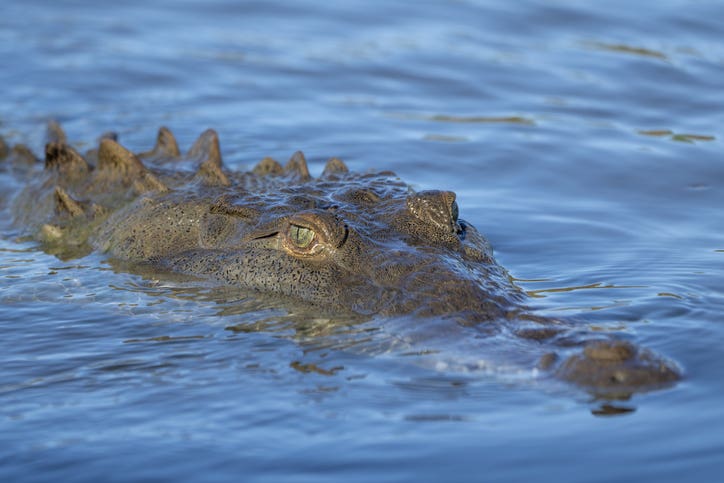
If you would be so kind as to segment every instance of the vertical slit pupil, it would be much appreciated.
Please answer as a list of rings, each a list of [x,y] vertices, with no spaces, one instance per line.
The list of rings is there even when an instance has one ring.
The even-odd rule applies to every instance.
[[[315,235],[314,231],[308,228],[301,226],[295,225],[291,225],[289,233],[292,240],[298,247],[302,248],[306,248],[310,244],[313,239]]]

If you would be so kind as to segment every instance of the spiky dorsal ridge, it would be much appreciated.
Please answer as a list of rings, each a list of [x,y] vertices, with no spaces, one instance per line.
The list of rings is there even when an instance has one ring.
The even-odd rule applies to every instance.
[[[56,141],[50,141],[45,148],[45,170],[56,172],[64,178],[76,178],[86,176],[91,169],[89,165],[81,155],[71,147],[66,144]]]
[[[62,217],[76,218],[81,217],[91,220],[99,216],[107,213],[106,209],[100,205],[89,201],[80,201],[71,196],[66,190],[59,186],[56,186],[53,195],[56,214]]]
[[[194,143],[187,153],[187,157],[200,160],[202,164],[206,162],[217,165],[220,169],[223,165],[218,135],[214,129],[206,129]]]
[[[83,215],[85,212],[80,202],[72,197],[62,187],[55,187],[54,194],[55,210],[58,215],[67,215],[73,218]]]
[[[292,156],[284,168],[285,173],[291,174],[300,181],[307,181],[311,179],[306,160],[304,155],[301,151],[297,151]]]
[[[196,178],[201,180],[205,184],[219,186],[230,186],[231,182],[229,178],[222,169],[223,165],[218,134],[212,129],[206,129],[194,143],[187,153],[187,157],[200,161],[196,176]]]
[[[138,156],[142,158],[176,158],[180,156],[180,151],[175,137],[167,127],[163,126],[159,128],[155,145],[151,151],[140,153]]]
[[[100,141],[98,156],[98,169],[102,171],[114,172],[121,175],[131,177],[135,177],[148,170],[143,164],[138,157],[115,141],[105,138]]]
[[[253,168],[252,173],[259,176],[274,175],[280,175],[284,173],[284,168],[277,161],[270,157],[265,157]]]
[[[169,190],[143,163],[141,159],[168,160],[187,158],[195,159],[199,162],[196,178],[209,185],[231,186],[231,180],[224,171],[218,135],[213,129],[208,129],[201,134],[191,147],[185,157],[181,155],[175,136],[166,126],[159,127],[155,145],[152,150],[137,154],[132,153],[117,142],[117,134],[113,132],[104,133],[99,140],[99,149],[87,152],[90,162],[67,144],[67,137],[60,124],[55,121],[49,121],[47,130],[48,144],[46,145],[45,168],[62,174],[66,178],[80,174],[84,175],[95,169],[91,163],[95,163],[99,172],[132,185],[139,191],[159,190],[164,191]],[[272,175],[287,175],[296,181],[306,182],[312,179],[305,156],[301,151],[296,151],[284,166],[268,156],[261,160],[253,170],[254,174],[261,176]],[[339,158],[332,158],[327,162],[321,177],[328,178],[348,173],[348,167]],[[22,144],[11,151],[0,137],[0,159],[12,155],[19,158],[35,159],[30,152],[24,153]]]
[[[98,170],[100,174],[109,178],[114,178],[124,184],[133,186],[137,193],[141,193],[149,191],[168,191],[168,188],[150,171],[146,168],[137,156],[113,140],[106,138],[101,140],[98,155]]]
[[[337,175],[341,175],[345,174],[349,172],[349,170],[345,163],[338,158],[334,157],[329,159],[324,168],[322,175],[323,179]]]
[[[160,127],[156,143],[152,150],[135,156],[117,143],[110,143],[106,140],[115,141],[115,137],[110,139],[105,137],[101,139],[101,144],[107,146],[99,151],[99,168],[111,168],[117,172],[133,174],[134,173],[148,172],[139,158],[156,158],[177,159],[181,157],[177,142],[171,131],[165,127]],[[185,157],[199,161],[196,178],[209,185],[230,186],[232,181],[224,171],[219,139],[217,132],[212,129],[207,129],[197,139],[188,151]],[[305,156],[302,151],[296,151],[284,167],[272,158],[266,157],[260,161],[252,172],[259,176],[287,174],[297,181],[305,182],[312,179]],[[349,172],[345,163],[338,158],[331,158],[325,166],[322,176],[327,178],[342,175]],[[103,157],[107,158],[104,162]]]
[[[286,166],[282,167],[282,165],[272,158],[268,157],[263,158],[252,170],[253,174],[260,176],[278,176],[288,174],[300,181],[308,181],[312,178],[309,172],[305,156],[302,151],[297,151],[292,156]],[[340,158],[332,157],[326,164],[322,174],[320,178],[330,178],[346,174],[350,171],[345,164]]]

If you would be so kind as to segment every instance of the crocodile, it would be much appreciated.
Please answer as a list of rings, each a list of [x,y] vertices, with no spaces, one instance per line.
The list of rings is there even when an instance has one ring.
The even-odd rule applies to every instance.
[[[29,148],[0,141],[0,165],[19,174],[28,183],[12,202],[13,224],[59,258],[76,258],[95,251],[155,274],[184,274],[213,283],[277,297],[280,304],[289,299],[334,312],[354,313],[364,317],[408,316],[415,320],[438,317],[466,326],[502,328],[549,348],[537,363],[540,370],[603,397],[618,397],[672,385],[683,376],[678,364],[628,340],[610,335],[588,333],[581,337],[573,323],[537,315],[528,307],[526,294],[495,260],[489,241],[460,216],[455,192],[440,190],[415,191],[390,171],[352,173],[341,159],[331,158],[318,178],[311,177],[303,152],[295,152],[284,166],[272,158],[264,158],[249,172],[231,171],[224,165],[217,133],[209,129],[183,154],[169,128],[160,128],[153,148],[136,154],[121,145],[114,133],[103,134],[96,148],[83,153],[72,147],[60,125],[50,122],[44,160],[37,159]]]

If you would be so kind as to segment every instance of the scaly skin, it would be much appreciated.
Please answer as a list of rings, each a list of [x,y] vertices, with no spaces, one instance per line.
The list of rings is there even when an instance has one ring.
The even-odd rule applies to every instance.
[[[319,178],[311,178],[303,154],[297,151],[285,167],[267,157],[248,173],[229,172],[223,167],[217,135],[208,129],[184,156],[170,131],[161,127],[154,150],[134,155],[116,142],[114,135],[104,135],[97,149],[82,156],[67,144],[65,134],[57,124],[51,122],[42,175],[34,175],[13,205],[14,222],[43,244],[44,249],[63,258],[79,257],[95,249],[119,260],[142,264],[147,271],[184,273],[262,293],[272,293],[336,311],[387,316],[410,314],[419,317],[447,317],[463,324],[502,324],[522,336],[548,342],[553,350],[566,332],[566,324],[528,314],[524,295],[495,261],[489,243],[468,223],[459,218],[455,194],[447,191],[414,191],[390,172],[364,174],[350,173],[342,161],[332,158]],[[580,343],[580,351],[562,360],[553,352],[542,359],[539,366],[557,377],[589,389],[600,395],[621,396],[670,384],[681,378],[675,365],[651,352],[626,341],[596,337]],[[0,141],[0,156],[4,165],[23,172],[32,171],[35,157],[23,145],[10,148]]]

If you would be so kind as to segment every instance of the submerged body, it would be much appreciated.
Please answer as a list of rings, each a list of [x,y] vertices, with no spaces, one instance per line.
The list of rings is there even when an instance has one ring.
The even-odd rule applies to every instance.
[[[304,302],[325,310],[350,312],[363,315],[441,317],[465,325],[501,325],[522,336],[551,346],[539,367],[562,379],[590,389],[598,394],[619,396],[672,383],[681,377],[674,364],[627,341],[588,336],[571,341],[571,325],[531,315],[525,306],[525,295],[513,284],[505,270],[495,262],[488,241],[460,217],[454,193],[446,191],[414,191],[390,172],[354,174],[337,158],[330,159],[319,179],[311,178],[303,154],[295,153],[285,167],[267,157],[248,173],[229,172],[223,167],[217,135],[207,130],[184,156],[171,133],[162,127],[154,150],[134,155],[117,143],[111,134],[102,138],[99,148],[82,156],[67,144],[63,131],[52,123],[43,174],[33,178],[15,200],[13,211],[16,224],[42,243],[46,250],[66,259],[96,250],[155,272],[184,273],[249,290]],[[31,166],[34,159],[28,149],[17,147],[0,151],[6,164]],[[563,359],[557,355],[562,346],[579,346],[574,353]]]

